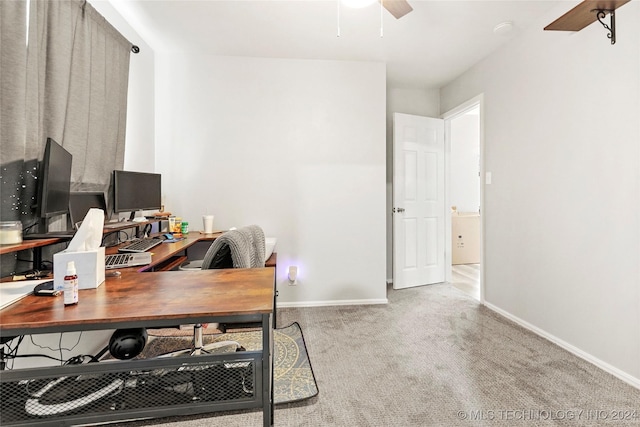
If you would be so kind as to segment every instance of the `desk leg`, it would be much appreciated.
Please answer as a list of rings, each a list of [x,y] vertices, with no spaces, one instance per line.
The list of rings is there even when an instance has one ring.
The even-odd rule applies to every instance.
[[[275,278],[274,280],[274,295],[273,308],[274,306],[273,315],[273,320],[272,325],[273,323],[273,329],[277,329],[277,306],[276,308],[277,302],[278,292],[276,287]]]
[[[263,423],[264,427],[269,427],[273,425],[274,413],[274,394],[273,383],[274,379],[273,362],[273,346],[274,346],[271,314],[262,316],[262,334],[263,340],[262,344],[263,352],[263,370],[262,374],[263,382]]]
[[[33,249],[33,261],[32,268],[35,270],[40,270],[42,267],[42,249],[41,247],[37,247]]]

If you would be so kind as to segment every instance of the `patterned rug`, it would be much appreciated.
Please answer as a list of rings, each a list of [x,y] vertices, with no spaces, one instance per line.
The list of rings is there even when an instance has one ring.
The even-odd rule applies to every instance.
[[[274,329],[274,404],[292,403],[313,397],[319,394],[315,378],[308,355],[302,332],[299,323],[295,322],[286,327]],[[149,340],[145,348],[138,358],[148,358],[190,347],[193,331],[186,336],[183,330],[174,329],[176,336],[168,336],[164,333],[160,336],[155,336],[151,330]],[[260,330],[252,330],[245,332],[233,332],[221,334],[205,334],[203,338],[204,344],[222,341],[237,341],[248,351],[260,350],[262,343],[262,334]]]

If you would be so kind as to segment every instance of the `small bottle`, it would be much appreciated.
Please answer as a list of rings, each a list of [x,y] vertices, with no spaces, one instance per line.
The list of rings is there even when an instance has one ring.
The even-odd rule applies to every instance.
[[[182,221],[181,226],[181,233],[184,235],[188,235],[189,231],[189,223],[186,221]]]
[[[76,274],[75,262],[70,260],[67,264],[67,270],[66,275],[64,278],[64,286],[63,291],[64,305],[66,306],[78,304],[78,278]]]

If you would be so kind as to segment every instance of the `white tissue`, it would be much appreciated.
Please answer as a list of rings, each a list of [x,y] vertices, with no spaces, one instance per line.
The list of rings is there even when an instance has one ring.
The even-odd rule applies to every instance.
[[[84,252],[98,249],[101,246],[104,226],[104,211],[97,208],[91,208],[83,220],[80,227],[70,242],[65,252]]]

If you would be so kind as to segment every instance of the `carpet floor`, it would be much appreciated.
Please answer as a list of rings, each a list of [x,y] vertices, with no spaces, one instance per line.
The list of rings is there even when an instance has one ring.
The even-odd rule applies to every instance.
[[[596,426],[607,425],[640,426],[640,391],[622,381],[484,307],[471,297],[447,283],[403,290],[388,290],[389,305],[320,307],[279,309],[278,322],[283,325],[296,321],[302,327],[320,393],[307,401],[276,406],[274,426],[399,426]],[[239,426],[262,426],[262,413],[255,411],[211,414],[120,423],[125,427],[150,426],[182,427]]]

